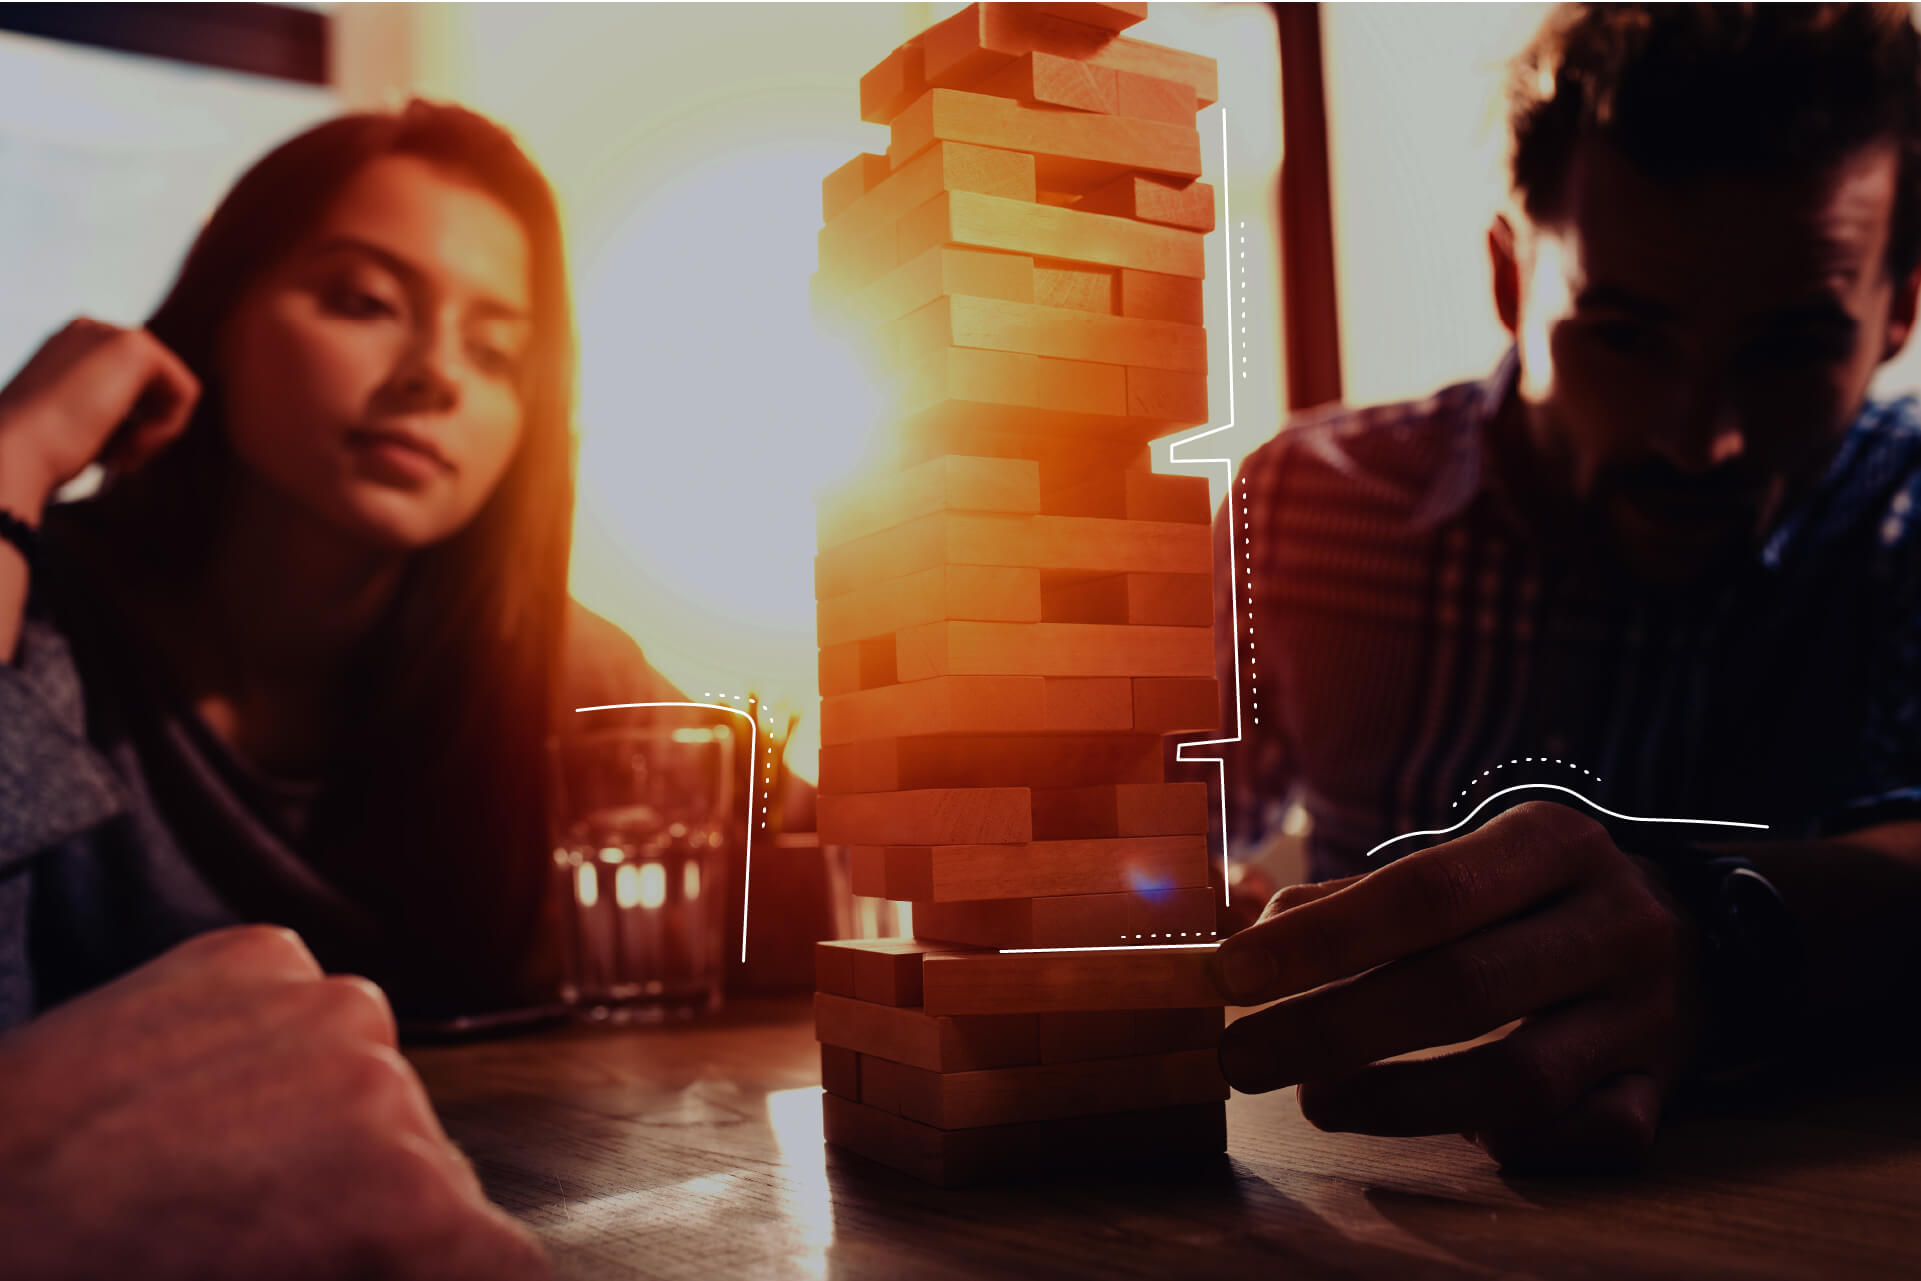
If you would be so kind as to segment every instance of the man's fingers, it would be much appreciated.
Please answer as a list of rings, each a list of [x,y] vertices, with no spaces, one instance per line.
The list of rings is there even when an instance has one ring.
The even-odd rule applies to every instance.
[[[1580,1173],[1629,1171],[1641,1165],[1652,1148],[1659,1121],[1663,1091],[1660,1079],[1650,1072],[1628,1072],[1609,1079],[1556,1118],[1541,1125],[1480,1133],[1478,1140],[1506,1173]]]
[[[1233,1022],[1222,1035],[1221,1059],[1224,1076],[1239,1090],[1255,1092],[1352,1073],[1369,1063],[1411,1051],[1468,1040],[1519,1018],[1593,992],[1607,981],[1616,963],[1607,946],[1609,923],[1600,912],[1577,903],[1546,910],[1290,999]]]
[[[1501,1039],[1429,1059],[1376,1064],[1347,1076],[1303,1082],[1298,1095],[1304,1116],[1320,1129],[1390,1136],[1518,1131],[1545,1123],[1565,1113],[1601,1081],[1627,1068],[1644,1031],[1628,1003],[1596,1000],[1579,1002],[1532,1017]]]
[[[1231,1002],[1252,1005],[1304,991],[1449,942],[1527,909],[1588,874],[1597,856],[1614,852],[1604,827],[1567,807],[1537,802],[1516,807],[1465,836],[1392,863],[1326,896],[1283,911],[1225,941],[1209,961],[1218,987]]]
[[[1256,924],[1266,921],[1282,912],[1326,897],[1360,880],[1361,874],[1320,882],[1305,882],[1284,887],[1271,897],[1258,918]]]

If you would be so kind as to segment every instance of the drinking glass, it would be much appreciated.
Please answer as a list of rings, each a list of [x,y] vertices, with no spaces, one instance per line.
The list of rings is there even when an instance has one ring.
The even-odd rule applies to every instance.
[[[587,724],[555,736],[548,745],[553,778],[554,889],[560,905],[560,998],[583,1018],[624,1022],[650,1022],[689,1017],[720,1008],[724,970],[726,879],[735,815],[734,735],[726,725],[673,724],[665,717],[658,723]]]

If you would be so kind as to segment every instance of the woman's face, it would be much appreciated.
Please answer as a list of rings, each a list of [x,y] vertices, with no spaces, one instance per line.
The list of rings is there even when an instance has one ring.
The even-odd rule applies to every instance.
[[[243,470],[284,498],[357,540],[388,550],[413,550],[451,536],[476,514],[505,472],[522,432],[522,377],[529,336],[530,248],[515,216],[493,197],[416,157],[394,155],[373,160],[347,185],[310,235],[245,294],[223,328],[218,366],[228,438]]]

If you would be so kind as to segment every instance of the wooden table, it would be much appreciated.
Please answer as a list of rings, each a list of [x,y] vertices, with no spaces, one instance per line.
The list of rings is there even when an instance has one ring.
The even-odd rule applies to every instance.
[[[1460,1137],[1386,1140],[1319,1133],[1304,1123],[1289,1091],[1229,1103],[1230,1155],[1199,1170],[1066,1179],[1014,1187],[940,1191],[824,1147],[809,1002],[800,997],[738,1000],[713,1021],[663,1028],[560,1028],[503,1040],[409,1050],[451,1134],[474,1159],[493,1198],[533,1227],[550,1250],[560,1277],[1132,1278],[1483,1277],[1921,1277],[1921,1091],[1916,1077],[1849,1088],[1815,1103],[1671,1126],[1651,1167],[1633,1178],[1506,1179]]]

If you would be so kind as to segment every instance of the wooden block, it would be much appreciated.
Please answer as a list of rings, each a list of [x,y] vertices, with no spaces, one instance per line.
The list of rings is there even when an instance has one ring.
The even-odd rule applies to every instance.
[[[1126,424],[1126,371],[1116,364],[1060,359],[961,346],[951,349],[919,350],[904,372],[900,407],[907,416],[951,400],[1020,408],[1021,424],[1072,424],[1084,418],[1093,420],[1087,430],[1099,431],[1104,423]],[[943,305],[942,299],[890,326],[897,335],[911,331],[918,318]],[[1047,416],[1030,412],[1036,410],[1057,411]],[[945,319],[945,309],[935,314]]]
[[[897,665],[903,682],[942,676],[987,675],[1196,677],[1213,670],[1212,631],[1204,627],[1164,627],[1058,623],[1025,624],[945,622],[913,626],[896,634]]]
[[[1116,295],[1118,272],[1111,268],[1089,267],[1063,260],[1043,259],[1034,261],[1031,298],[1022,300],[1048,307],[1066,308],[1106,315],[1117,314]],[[949,293],[968,293],[964,290],[954,290]]]
[[[832,1146],[937,1186],[963,1186],[991,1181],[1016,1181],[1071,1170],[1094,1168],[1105,1170],[1150,1165],[1159,1173],[1175,1162],[1217,1161],[1226,1144],[1225,1106],[1217,1102],[1115,1114],[1102,1114],[1020,1124],[944,1131],[866,1104],[827,1094],[822,1097],[825,1138]]]
[[[1061,18],[1044,4],[985,4],[970,6],[923,32],[924,72],[928,84],[965,86],[1022,54],[1038,50],[1090,62],[1095,65],[1183,82],[1193,86],[1199,107],[1218,101],[1218,74],[1214,59],[1122,36],[1087,23]]]
[[[860,1100],[859,1076],[859,1056],[854,1050],[824,1043],[820,1047],[822,1083],[824,1089],[844,1099]]]
[[[1195,677],[1173,678],[1142,677],[1134,681],[1135,731],[1141,733],[1164,734],[1219,728],[1220,700],[1218,681],[1213,677],[1201,678]]]
[[[1063,1063],[1185,1051],[1217,1049],[1224,1024],[1224,1010],[1207,1008],[1157,1010],[1098,1010],[1037,1015],[1042,1062]]]
[[[1163,368],[1129,367],[1126,374],[1128,415],[1183,425],[1205,425],[1209,419],[1207,378],[1203,374],[1170,371]]]
[[[1055,734],[1125,733],[1131,730],[1135,714],[1131,682],[1126,678],[956,677],[904,683],[822,700],[822,746],[923,735],[1040,733]]]
[[[817,815],[820,840],[824,844],[872,845],[921,844],[933,846],[999,842],[1024,843],[1032,840],[1029,790],[1023,788],[984,788],[976,789],[927,789],[890,793],[872,793],[820,796]]]
[[[1212,621],[1211,579],[1205,575],[1135,574],[1088,578],[1075,576],[1059,583],[1042,582],[1042,621],[1099,624],[1187,626],[1210,626]]]
[[[849,848],[850,858],[850,879],[852,886],[885,886],[885,846],[853,846]],[[839,993],[846,996],[852,993]]]
[[[828,313],[844,314],[853,325],[868,330],[910,313],[949,293],[1026,302],[1036,301],[1036,270],[1031,257],[992,251],[938,246],[926,250],[854,292],[825,298]]]
[[[942,142],[957,142],[1033,155],[1037,183],[1051,190],[1086,191],[1134,170],[1181,179],[1196,179],[1201,173],[1199,134],[1194,126],[1102,114],[1033,107],[989,94],[934,88],[890,121],[889,159],[898,171],[928,149]]]
[[[859,85],[861,120],[884,124],[923,95],[927,88],[921,36],[916,36],[904,43],[861,77]]]
[[[818,641],[829,646],[892,632],[908,626],[944,619],[1021,622],[1041,620],[1041,595],[1038,571],[996,567],[950,566],[921,572],[818,602]]]
[[[1171,429],[1167,420],[1127,415],[1126,374],[1120,366],[969,348],[942,348],[895,379],[894,425],[888,436],[895,466],[904,467],[944,454],[1024,458],[1079,467],[1090,473],[1131,468],[1152,469],[1148,443]]]
[[[1152,453],[1147,442],[1163,432],[1159,425],[1138,420],[1014,410],[989,405],[947,402],[898,422],[887,443],[899,467],[950,453],[1031,459],[1048,466],[1073,466],[1095,471],[1152,469]],[[1058,430],[1053,422],[1035,430],[1027,412],[1055,419],[1072,419],[1074,426]],[[999,356],[1003,353],[955,351],[949,355]]]
[[[858,1074],[861,1091],[860,1103],[897,1115],[901,1113],[904,1093],[904,1078],[911,1069],[901,1064],[862,1054],[858,1058]]]
[[[887,686],[896,683],[897,673],[894,635],[890,634],[824,648],[819,651],[818,675],[821,695],[828,697]]]
[[[1202,886],[1146,892],[1122,892],[1004,900],[916,903],[913,914],[917,938],[995,948],[1054,948],[1116,946],[1147,942],[1197,942],[1215,940],[1219,894],[1214,888]]]
[[[1146,19],[1148,7],[1146,3],[1083,3],[1079,2],[1053,3],[1037,1],[1026,6],[1069,21],[1100,27],[1105,30],[1118,32]]]
[[[1200,280],[1188,275],[1171,275],[1160,272],[1122,268],[1117,277],[1118,311],[1123,315],[1199,326],[1204,321],[1203,288]]]
[[[1037,513],[1040,508],[1039,465],[1022,460],[949,456],[927,462],[897,473],[868,476],[823,497],[817,506],[816,532],[819,546],[828,547],[905,523],[922,515],[940,511],[1000,512],[1023,514]]]
[[[815,961],[816,990],[851,998],[855,993],[853,955],[849,950],[836,946],[830,942],[817,942],[814,949]]]
[[[1213,1049],[1050,1064],[1044,1063],[982,1071],[942,1073],[902,1065],[896,1083],[900,1115],[940,1129],[955,1130],[1224,1100],[1230,1093]]]
[[[1025,53],[971,86],[970,91],[1013,100],[1029,106],[1037,105],[1114,114],[1119,106],[1114,71],[1085,62],[1042,52]]]
[[[888,843],[883,857],[881,880],[856,883],[854,893],[918,903],[1119,893],[1151,887],[1156,890],[1206,886],[1210,874],[1205,836],[1175,836],[1105,840],[1051,841],[1016,844],[976,844]],[[1096,1008],[1099,1002],[1060,1008]]]
[[[1116,112],[1121,115],[1179,125],[1192,125],[1200,104],[1191,84],[1126,70],[1114,70],[1116,93]]]
[[[1050,733],[1091,733],[1126,732],[1132,728],[1131,682],[1117,677],[1050,677],[1044,679],[1044,730]]]
[[[1077,787],[1109,782],[1159,782],[1164,778],[1164,745],[1159,735],[995,735],[936,737],[902,737],[823,746],[820,755],[820,792],[849,793],[956,787]]]
[[[1076,952],[999,953],[931,956],[922,963],[923,1006],[931,1014],[1050,1012],[1098,1009],[1146,1009],[1224,1005],[1206,972],[1204,963],[1212,948],[1178,948]]]
[[[1152,223],[1204,232],[1214,230],[1216,209],[1214,189],[1209,184],[1196,181],[1176,182],[1140,174],[1126,174],[1086,194],[1073,207],[1082,211],[1132,218]]]
[[[823,699],[821,714],[822,746],[917,735],[1043,732],[1047,727],[1045,711],[1045,679],[1033,677],[960,678],[911,682]],[[1122,727],[1130,730],[1133,713],[1131,690],[1128,699],[1128,724]]]
[[[863,153],[826,176],[822,183],[823,222],[829,222],[893,172],[886,155]]]
[[[949,295],[896,322],[899,359],[906,363],[923,360],[945,346],[1020,353],[1107,366],[1122,364],[1204,374],[1207,366],[1206,330],[1202,327],[1100,314],[1088,310]]]
[[[816,1037],[824,1044],[933,1072],[956,1072],[1005,1067],[1039,1062],[1038,1015],[973,1015],[962,1018],[930,1016],[917,1009],[864,1002],[818,993],[814,1005]]]
[[[818,232],[818,253],[822,269],[832,275],[854,274],[858,279],[871,279],[881,272],[865,272],[871,245],[892,241],[896,222],[944,191],[978,192],[1019,201],[1033,201],[1036,190],[1034,159],[1022,153],[951,142],[935,143],[864,194]],[[886,270],[895,267],[890,249]]]
[[[1046,514],[1205,524],[1211,523],[1211,498],[1206,476],[1172,475],[1136,470],[1094,472],[1070,465],[1043,467],[1040,472],[1040,510]]]
[[[854,1000],[889,1006],[920,1006],[923,994],[921,973],[923,960],[927,955],[953,951],[949,945],[906,938],[860,940],[851,946],[855,984]]]
[[[832,990],[830,996],[890,1006],[915,1006],[921,1003],[920,969],[924,956],[968,950],[951,944],[904,938],[823,941],[816,944],[817,972],[822,968],[822,952],[833,954],[836,967],[843,962],[852,974],[852,991]]]
[[[1037,841],[1206,834],[1209,824],[1207,786],[1202,781],[1146,784],[1120,784],[1068,789],[1044,789],[1033,792],[1033,827]]]
[[[815,559],[816,596],[826,600],[870,585],[947,565],[986,565],[1099,574],[1120,573],[1208,573],[1211,568],[1210,530],[1204,525],[1080,517],[985,515],[939,513],[820,552]],[[897,642],[891,654],[877,654],[863,670],[863,680],[890,668],[894,679],[918,679],[905,673]],[[1190,672],[1057,671],[979,674],[1091,675],[1098,674],[1184,675]]]
[[[1199,279],[1205,276],[1202,234],[1198,232],[1143,223],[1136,220],[974,193],[950,192],[939,195],[901,219],[896,228],[896,254],[902,263],[936,245],[946,244],[998,250]]]

